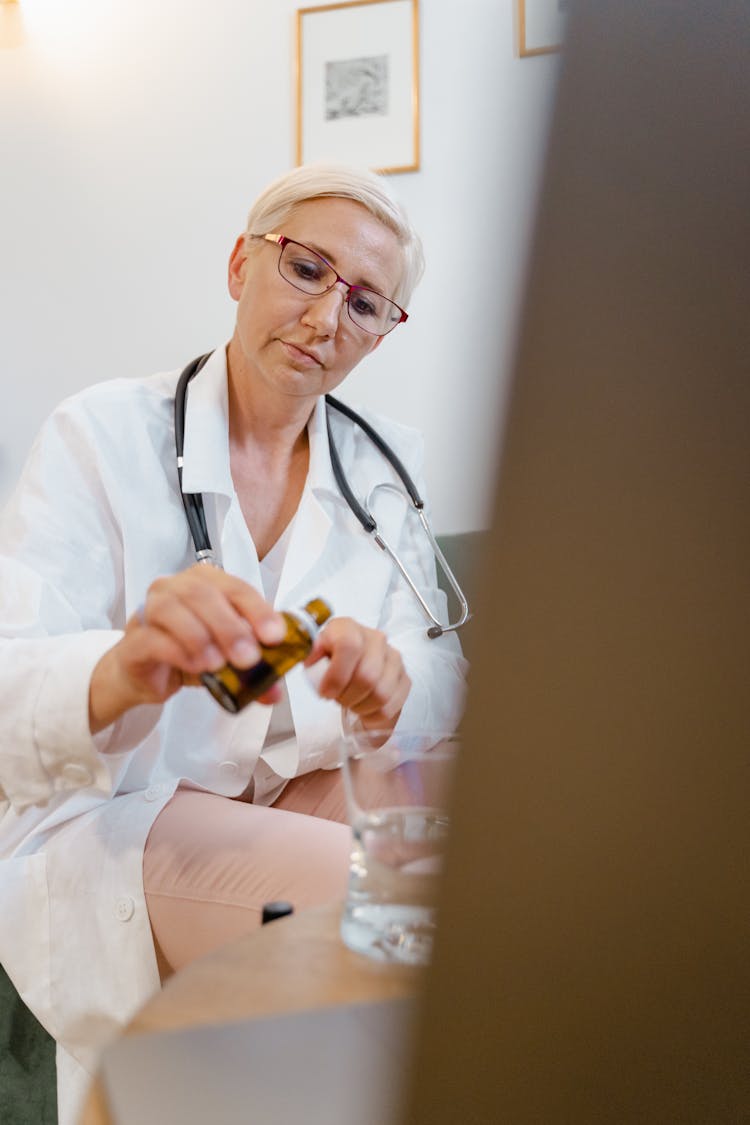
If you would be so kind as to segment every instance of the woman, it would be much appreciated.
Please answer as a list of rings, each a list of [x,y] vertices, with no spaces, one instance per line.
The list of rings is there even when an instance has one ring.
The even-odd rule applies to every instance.
[[[238,308],[234,333],[191,381],[187,398],[182,488],[203,495],[207,524],[221,567],[194,565],[174,461],[173,401],[179,373],[99,384],[63,403],[45,425],[2,522],[0,792],[0,959],[25,1000],[57,1040],[60,1123],[68,1125],[103,1044],[173,969],[257,924],[263,901],[287,897],[299,908],[342,897],[349,845],[335,776],[343,706],[372,728],[455,725],[461,704],[464,662],[454,638],[428,639],[421,610],[390,561],[361,529],[336,486],[331,464],[324,399],[400,320],[422,266],[419,240],[377,176],[337,167],[298,168],[271,185],[257,200],[230,256],[228,285]],[[284,624],[274,606],[294,608],[317,595],[331,602],[335,615],[315,641],[310,672],[298,667],[258,705],[230,716],[199,685],[199,675],[229,661],[246,668],[258,659],[258,642],[278,643]],[[399,497],[384,491],[375,515],[436,609],[443,609],[431,553]],[[358,427],[335,414],[330,429],[351,488],[359,498],[395,474]],[[375,425],[419,481],[420,449],[415,433],[378,418]]]

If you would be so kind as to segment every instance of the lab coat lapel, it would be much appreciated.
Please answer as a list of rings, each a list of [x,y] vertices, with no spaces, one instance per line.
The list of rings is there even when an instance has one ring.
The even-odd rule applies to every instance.
[[[234,494],[229,457],[228,430],[228,399],[226,349],[222,346],[214,351],[199,374],[191,381],[187,396],[184,441],[182,488],[187,493],[215,493],[229,497]]]
[[[257,553],[240,508],[231,473],[228,431],[228,387],[226,347],[222,346],[214,351],[205,365],[191,383],[187,396],[183,462],[183,490],[187,493],[200,493],[203,497],[210,539],[217,553],[217,560],[227,571],[236,574],[258,590],[262,588]]]

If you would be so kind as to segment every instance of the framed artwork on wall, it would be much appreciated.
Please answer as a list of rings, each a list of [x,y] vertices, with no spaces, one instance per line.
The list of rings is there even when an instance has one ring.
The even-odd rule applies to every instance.
[[[517,11],[519,54],[523,57],[545,54],[559,51],[562,47],[569,4],[568,0],[517,0]]]
[[[418,0],[353,0],[297,10],[297,102],[296,163],[330,160],[362,165],[383,173],[411,172],[419,169],[419,123]]]

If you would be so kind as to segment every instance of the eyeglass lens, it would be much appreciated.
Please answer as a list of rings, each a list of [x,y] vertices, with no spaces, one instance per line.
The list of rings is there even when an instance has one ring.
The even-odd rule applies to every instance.
[[[279,261],[279,271],[282,277],[297,289],[310,294],[321,295],[331,289],[338,280],[337,274],[318,254],[297,243],[287,240],[282,249]],[[377,335],[385,335],[401,321],[401,309],[394,303],[371,289],[352,285],[347,298],[348,313],[355,325],[369,333]]]

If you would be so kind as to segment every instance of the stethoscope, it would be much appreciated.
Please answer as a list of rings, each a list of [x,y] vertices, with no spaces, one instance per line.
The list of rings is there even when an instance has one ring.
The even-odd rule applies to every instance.
[[[332,469],[338,486],[349,507],[363,528],[380,548],[387,553],[413,592],[430,624],[426,634],[432,639],[458,629],[468,621],[470,615],[467,601],[433,534],[424,511],[424,503],[407,471],[395,453],[367,421],[342,402],[327,394],[325,398],[327,428]],[[338,411],[363,430],[400,478],[427,536],[437,562],[457,597],[460,607],[460,618],[454,623],[443,624],[437,620],[397,554],[380,533],[370,509],[374,493],[380,489],[402,494],[398,486],[389,482],[378,483],[372,488],[364,505],[359,503],[346,480],[332,434],[331,409]],[[186,517],[194,545],[196,562],[217,565],[207,528],[201,493],[185,493],[182,488],[183,455],[187,392],[189,383],[205,364],[212,353],[208,353],[190,362],[181,373],[175,393],[174,402],[175,447],[179,486]]]

